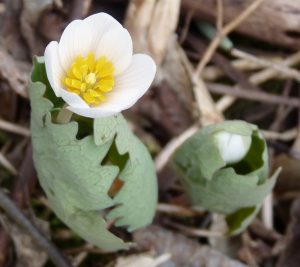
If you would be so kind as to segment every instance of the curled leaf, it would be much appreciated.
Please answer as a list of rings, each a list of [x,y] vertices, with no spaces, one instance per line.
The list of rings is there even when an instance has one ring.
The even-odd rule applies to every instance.
[[[199,205],[211,211],[227,215],[227,221],[229,228],[231,234],[240,232],[248,225],[257,213],[264,199],[270,192],[273,188],[280,170],[277,170],[272,177],[268,180],[268,164],[267,147],[264,139],[256,126],[242,121],[227,121],[215,125],[211,125],[200,130],[180,147],[177,150],[174,155],[173,162],[186,189],[191,202],[195,205]],[[220,144],[220,134],[226,133],[226,139],[228,142],[226,145]],[[225,160],[228,158],[236,158],[235,155],[228,155],[228,151],[235,153],[239,156],[239,161]],[[239,136],[242,141],[235,142]],[[244,142],[250,138],[251,142],[250,147],[248,141]]]

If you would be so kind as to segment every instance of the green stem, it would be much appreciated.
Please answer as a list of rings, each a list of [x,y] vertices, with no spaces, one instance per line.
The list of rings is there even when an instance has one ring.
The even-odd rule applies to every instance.
[[[65,124],[69,122],[70,122],[71,118],[73,114],[73,112],[69,110],[64,107],[60,110],[60,111],[58,115],[57,116],[56,122],[60,124]]]

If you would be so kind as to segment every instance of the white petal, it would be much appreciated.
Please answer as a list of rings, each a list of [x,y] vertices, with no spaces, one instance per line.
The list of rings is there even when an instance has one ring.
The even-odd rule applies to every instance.
[[[61,80],[64,75],[64,71],[60,63],[59,58],[58,47],[58,43],[54,41],[51,41],[47,46],[44,53],[45,65],[47,76],[51,86],[56,96],[60,97],[60,91],[63,90],[62,87]]]
[[[98,13],[93,15],[92,15],[84,19],[83,22],[87,24],[87,27],[91,30],[92,38],[92,45],[91,49],[95,52],[101,40],[103,35],[113,28],[117,28],[121,29],[123,28],[121,24],[118,21],[108,14],[104,13]]]
[[[66,28],[63,33],[59,42],[59,52],[62,65],[67,71],[77,56],[86,56],[90,51],[95,53],[99,43],[101,42],[103,36],[108,32],[116,28],[123,29],[123,28],[119,22],[109,15],[104,13],[99,13],[90,16],[83,20],[75,20],[70,23]]]
[[[218,148],[220,152],[221,156],[226,163],[227,164],[231,164],[236,163],[243,159],[246,155],[250,148],[251,144],[251,137],[249,136],[243,136],[236,134],[232,134],[228,132],[222,131],[214,135]]]
[[[113,108],[112,110],[105,108],[101,107],[97,108],[79,108],[71,106],[67,107],[69,110],[77,114],[85,117],[94,118],[106,117],[114,115],[118,113],[120,112],[116,109],[114,110]]]
[[[61,96],[66,103],[71,106],[75,108],[89,108],[88,104],[79,96],[74,93],[69,92],[65,90],[61,90]]]
[[[96,58],[101,58],[99,57],[104,56],[111,60],[115,68],[115,75],[121,74],[130,64],[132,57],[133,50],[131,37],[128,31],[124,28],[115,27],[104,34],[101,39],[96,50]]]
[[[89,28],[87,23],[85,23],[81,20],[74,20],[67,26],[63,33],[59,42],[59,54],[62,65],[65,71],[67,71],[77,56],[86,56],[91,50],[92,42],[92,38],[91,29]]]
[[[153,60],[150,56],[143,54],[135,54],[132,58],[132,62],[126,71],[121,75],[116,78],[116,84],[112,91],[106,95],[108,103],[118,106],[122,110],[126,109],[134,105],[139,98],[144,95],[149,88],[155,76],[156,66]]]
[[[99,107],[93,108],[79,108],[71,106],[67,108],[76,114],[87,117],[95,118],[111,116],[120,112],[132,106],[147,90],[150,86],[154,78],[156,70],[156,66],[152,58],[146,55],[142,54],[137,54],[132,57],[132,63],[128,68],[123,74],[116,78],[116,85],[111,93],[106,94],[107,100],[105,103],[101,103]]]

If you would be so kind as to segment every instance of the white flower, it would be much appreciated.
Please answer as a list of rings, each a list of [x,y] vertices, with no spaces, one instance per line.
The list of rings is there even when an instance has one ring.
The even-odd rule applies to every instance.
[[[47,75],[51,86],[57,97],[62,97],[64,101],[68,104],[67,108],[73,112],[83,116],[93,118],[110,116],[129,108],[145,93],[150,86],[154,78],[156,70],[156,66],[152,58],[144,54],[133,54],[132,40],[127,30],[122,25],[109,15],[104,13],[99,13],[82,20],[76,20],[70,23],[64,31],[59,42],[54,41],[50,42],[46,48],[44,56]]]
[[[243,159],[246,155],[250,148],[251,144],[251,136],[244,136],[236,134],[234,134],[224,131],[220,131],[220,132],[215,133],[214,138],[217,144],[220,154],[222,158],[225,162],[227,164],[231,164],[236,163]]]

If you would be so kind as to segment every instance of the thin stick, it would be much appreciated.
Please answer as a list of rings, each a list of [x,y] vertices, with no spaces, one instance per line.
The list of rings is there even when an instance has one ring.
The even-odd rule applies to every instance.
[[[207,49],[204,55],[198,65],[196,69],[195,74],[196,77],[200,76],[204,68],[210,60],[214,52],[217,48],[223,37],[227,35],[243,22],[249,15],[257,9],[264,0],[256,0],[243,11],[240,15],[230,22],[223,27],[221,31],[217,33]]]
[[[0,205],[7,214],[23,228],[28,232],[41,248],[45,250],[53,262],[57,267],[72,267],[70,263],[67,260],[52,243],[43,236],[36,227],[32,225],[32,224],[22,213],[10,199],[6,195],[2,189],[0,189]]]
[[[194,11],[192,10],[188,12],[184,22],[184,24],[179,40],[179,44],[182,44],[186,38],[189,30],[190,26],[194,13]]]
[[[163,203],[159,203],[157,206],[157,211],[163,213],[168,214],[175,215],[183,217],[191,217],[201,214],[203,214],[199,211],[193,210],[188,208],[176,205],[169,204]]]
[[[193,125],[184,132],[179,136],[171,140],[163,149],[156,158],[155,161],[156,171],[158,172],[162,170],[168,162],[175,150],[198,130],[198,125]]]
[[[263,203],[262,210],[262,221],[266,228],[271,229],[273,229],[274,225],[273,206],[273,194],[271,191],[270,193],[265,199]],[[291,112],[292,108],[290,107],[286,107],[282,105],[279,105],[275,118],[273,122],[270,127],[270,130],[276,130],[280,129],[280,127],[283,121],[290,112]],[[282,96],[284,97],[288,97],[291,91],[292,87],[292,82],[291,80],[287,80],[285,84]],[[293,139],[297,138],[298,133],[297,128],[293,129],[288,132],[290,132],[294,134]],[[271,132],[267,133],[263,133],[266,137],[272,133],[277,134],[276,132]],[[286,134],[288,131],[284,133],[282,134]],[[278,137],[283,137],[279,135]],[[277,133],[280,134],[282,133]]]
[[[250,82],[257,85],[262,83],[276,76],[277,75],[278,77],[278,71],[268,68],[254,74],[252,74],[249,78]],[[217,102],[216,107],[220,112],[223,112],[235,102],[236,98],[232,96],[224,96]],[[280,64],[287,66],[291,66],[299,63],[300,61],[300,52],[296,52],[296,53],[290,56],[281,62]]]
[[[193,83],[193,90],[198,110],[198,114],[202,116],[200,116],[200,121],[201,125],[207,125],[211,123],[214,123],[219,122],[224,120],[223,115],[216,109],[215,104],[202,79],[193,76],[194,70],[194,68],[183,50],[184,49],[179,49],[181,60],[184,65],[187,72],[190,78]]]
[[[167,253],[162,255],[161,255],[153,260],[155,261],[151,263],[153,264],[150,265],[150,267],[157,267],[162,264],[168,262],[166,261],[170,260],[171,256],[171,254]]]
[[[217,0],[217,20],[216,27],[218,32],[220,32],[222,30],[223,24],[223,0]]]
[[[293,97],[285,97],[277,95],[269,94],[264,92],[258,91],[253,91],[242,89],[239,87],[235,86],[233,87],[221,84],[210,83],[206,83],[207,87],[209,90],[211,92],[219,94],[225,94],[233,96],[240,98],[261,102],[273,104],[280,104],[288,106],[297,107],[299,107],[299,101],[297,98]]]
[[[257,63],[258,62],[250,61],[247,59],[233,59],[235,60],[231,60],[231,65],[235,68],[242,71],[254,71],[262,69],[266,69],[262,65]],[[224,76],[225,74],[219,67],[215,66],[206,66],[202,73],[202,76],[205,81],[211,81],[215,80]],[[264,58],[265,61],[271,62],[275,64],[279,64],[282,65],[283,59],[278,57],[274,57],[272,58]],[[280,78],[286,78],[285,76],[281,75],[280,74]]]
[[[250,77],[250,81],[256,84],[259,84],[264,82],[274,77],[279,74],[278,71],[269,68],[253,75]],[[282,65],[289,66],[295,65],[299,63],[300,61],[300,52],[298,52],[290,56],[281,62]]]
[[[17,171],[13,165],[8,161],[4,155],[0,152],[0,164],[12,174],[15,175],[17,175]]]
[[[245,250],[245,260],[247,264],[248,265],[254,267],[259,267],[256,261],[256,260],[253,255],[252,251],[250,249],[252,241],[247,231],[242,234],[243,247]]]
[[[262,210],[262,219],[264,226],[268,229],[273,229],[273,198],[272,191],[265,199],[263,203]]]
[[[0,3],[0,14],[3,14],[5,11],[6,10],[5,5],[4,3]]]
[[[289,141],[294,140],[297,136],[298,131],[297,128],[293,128],[282,133],[273,131],[265,130],[261,130],[264,135],[266,139],[270,140],[274,140]]]
[[[64,253],[69,255],[72,254],[77,254],[85,251],[89,253],[98,254],[104,254],[111,253],[108,251],[104,251],[99,248],[96,247],[91,244],[87,243],[78,247],[73,247],[64,249]],[[59,238],[58,236],[57,238]]]
[[[246,59],[253,62],[256,62],[257,65],[268,68],[273,69],[285,75],[285,77],[294,79],[298,81],[300,81],[300,74],[297,70],[290,68],[283,64],[273,62],[263,59],[259,58],[255,56],[240,50],[233,48],[231,51],[231,55],[241,59]]]
[[[22,127],[13,123],[5,121],[5,120],[0,119],[0,129],[3,130],[17,134],[19,134],[25,136],[30,136],[30,130],[28,128]]]
[[[89,253],[86,251],[81,251],[72,261],[72,263],[73,267],[77,267],[85,260]]]
[[[269,129],[271,131],[279,131],[281,127],[282,124],[287,117],[293,109],[292,107],[286,107],[282,105],[279,105],[274,120],[270,126]],[[285,83],[282,94],[284,97],[288,97],[289,96],[292,89],[292,86],[293,84],[291,80],[287,80]]]
[[[179,230],[180,230],[186,234],[191,236],[204,237],[224,237],[224,233],[220,232],[215,232],[208,230],[199,229],[187,227],[183,225],[177,223],[171,222],[167,222],[167,224]]]

